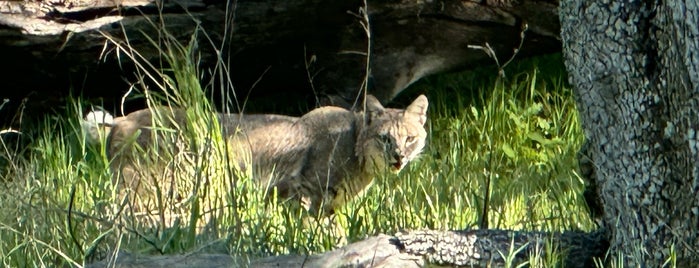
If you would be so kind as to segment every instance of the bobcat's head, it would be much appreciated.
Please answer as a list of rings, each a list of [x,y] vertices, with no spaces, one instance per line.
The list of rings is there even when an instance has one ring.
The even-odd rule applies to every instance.
[[[375,172],[383,170],[398,172],[421,152],[425,144],[426,132],[424,125],[426,121],[426,112],[428,105],[428,100],[424,95],[420,95],[405,109],[384,108],[377,99],[369,95],[367,99],[366,116],[366,124],[359,136],[356,150],[364,172]]]

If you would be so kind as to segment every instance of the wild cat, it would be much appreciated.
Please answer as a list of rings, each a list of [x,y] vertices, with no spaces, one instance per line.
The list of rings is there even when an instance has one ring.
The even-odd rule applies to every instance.
[[[370,185],[377,174],[386,170],[398,172],[419,155],[425,145],[428,101],[424,94],[418,97],[404,109],[384,108],[375,97],[367,95],[365,111],[354,112],[340,107],[328,106],[317,108],[300,117],[268,114],[217,114],[222,136],[227,144],[229,157],[241,170],[252,168],[254,179],[269,190],[276,188],[279,200],[296,200],[312,214],[333,215],[336,209],[361,193]],[[88,136],[95,140],[99,127],[107,136],[107,154],[112,160],[111,168],[121,175],[121,183],[128,188],[138,187],[143,180],[157,181],[161,178],[144,178],[143,172],[135,176],[139,159],[149,154],[146,148],[159,147],[181,150],[176,141],[158,138],[157,131],[176,131],[188,123],[184,110],[158,108],[161,110],[145,109],[136,111],[122,117],[113,118],[108,114],[96,111],[87,115],[84,124]],[[154,125],[154,112],[166,115],[163,126]],[[133,148],[142,148],[138,152]],[[154,174],[145,176],[159,176]]]

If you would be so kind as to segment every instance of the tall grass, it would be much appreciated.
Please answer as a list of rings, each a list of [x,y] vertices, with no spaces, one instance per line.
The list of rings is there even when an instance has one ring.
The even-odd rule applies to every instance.
[[[407,204],[402,209],[406,215],[416,215],[413,221],[404,221],[404,226],[423,226],[431,228],[460,228],[478,226],[484,218],[483,211],[484,201],[489,194],[487,225],[491,228],[507,228],[537,230],[589,229],[591,226],[578,195],[582,185],[575,172],[576,168],[575,155],[582,141],[573,100],[568,89],[557,83],[558,77],[541,78],[536,68],[526,69],[508,82],[497,80],[487,87],[481,88],[477,99],[464,98],[459,91],[433,91],[430,97],[433,104],[430,117],[431,141],[424,155],[425,161],[416,162],[401,176],[398,192],[403,200],[396,200],[390,204]]]
[[[332,220],[314,220],[298,207],[264,201],[269,198],[249,174],[237,172],[228,157],[235,152],[218,133],[219,125],[203,88],[200,76],[192,44],[179,44],[164,32],[152,45],[162,49],[164,66],[150,66],[124,42],[113,40],[114,44],[138,64],[148,80],[135,85],[139,94],[152,108],[162,104],[185,111],[187,120],[183,125],[170,123],[167,110],[155,121],[193,153],[183,156],[167,156],[176,166],[175,180],[180,201],[167,203],[163,194],[156,197],[159,206],[154,215],[170,214],[169,220],[158,216],[144,222],[120,196],[121,187],[115,183],[104,143],[94,146],[87,143],[82,132],[80,119],[87,104],[78,98],[70,101],[60,115],[46,118],[31,139],[29,157],[14,156],[1,182],[0,253],[2,265],[11,267],[79,265],[120,249],[142,253],[161,254],[201,251],[225,252],[239,256],[255,257],[291,253],[313,253],[329,250],[374,234],[395,232],[402,229],[457,229],[482,227],[548,231],[589,230],[594,226],[588,217],[581,197],[582,183],[577,175],[575,155],[582,142],[582,136],[570,90],[561,81],[561,74],[540,73],[538,65],[556,64],[561,58],[546,58],[543,63],[524,65],[509,71],[512,75],[508,81],[493,79],[498,72],[486,72],[483,79],[463,79],[474,74],[453,74],[419,84],[406,92],[423,91],[430,99],[428,144],[422,156],[400,173],[380,176],[365,194],[341,208]],[[218,77],[229,77],[222,68]]]

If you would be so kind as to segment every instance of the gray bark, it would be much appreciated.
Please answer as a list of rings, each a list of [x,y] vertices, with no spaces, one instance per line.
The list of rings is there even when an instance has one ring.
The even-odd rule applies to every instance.
[[[602,223],[610,229],[610,256],[621,256],[627,267],[661,267],[670,257],[670,248],[674,247],[678,267],[690,267],[699,263],[699,193],[699,69],[699,7],[696,1],[601,1],[574,0],[561,2],[560,11],[564,57],[569,71],[588,144],[588,155],[594,167],[594,180],[603,208]]]
[[[594,267],[592,258],[602,258],[606,250],[606,242],[600,232],[591,233],[573,232],[554,234],[539,232],[521,232],[497,230],[434,231],[433,230],[401,232],[394,237],[386,235],[371,237],[336,250],[313,255],[288,255],[254,259],[235,257],[219,254],[192,254],[173,256],[142,256],[120,252],[114,263],[108,259],[86,266],[91,268],[104,267],[152,267],[225,267],[238,266],[261,267],[423,267],[427,266],[498,267],[505,267],[505,256],[513,255],[512,264],[517,265],[527,262],[533,256],[546,257],[548,247],[559,254],[564,267]],[[511,250],[520,251],[511,254]]]

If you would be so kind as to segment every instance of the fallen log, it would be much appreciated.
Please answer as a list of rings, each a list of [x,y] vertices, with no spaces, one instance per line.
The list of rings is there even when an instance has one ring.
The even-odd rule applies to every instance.
[[[418,230],[400,232],[394,236],[378,235],[328,252],[309,255],[287,255],[253,259],[232,256],[224,254],[192,254],[168,256],[147,256],[118,252],[114,258],[86,265],[91,268],[104,267],[166,267],[170,268],[189,267],[235,267],[239,266],[252,267],[423,267],[428,266],[503,267],[508,260],[515,265],[524,263],[535,257],[545,258],[547,254],[558,254],[557,259],[567,267],[594,267],[594,258],[602,258],[609,247],[603,231],[587,232],[571,231],[560,233],[532,232],[500,230],[474,230],[452,231]]]
[[[162,66],[159,49],[150,42],[163,36],[163,29],[186,45],[196,32],[197,48],[203,83],[211,92],[230,94],[233,89],[242,98],[293,102],[306,101],[312,108],[322,96],[327,100],[352,101],[361,87],[366,74],[366,56],[370,56],[370,91],[386,103],[412,83],[428,75],[494,63],[485,52],[468,46],[489,44],[501,62],[509,59],[520,45],[522,29],[527,28],[518,57],[560,51],[559,26],[557,15],[558,0],[461,1],[457,0],[435,1],[366,1],[340,1],[300,0],[289,1],[253,0],[226,1],[218,0],[186,0],[166,1],[144,0],[80,0],[12,1],[2,0],[0,4],[0,56],[4,64],[2,97],[9,98],[9,107],[19,104],[22,98],[32,96],[29,104],[37,103],[34,108],[55,107],[42,102],[73,93],[90,98],[102,97],[107,109],[115,106],[137,77],[133,65],[107,38],[126,43],[157,66]],[[228,64],[232,86],[207,83],[217,60]],[[370,40],[362,25],[361,9],[368,11]],[[140,101],[132,110],[143,106]]]

